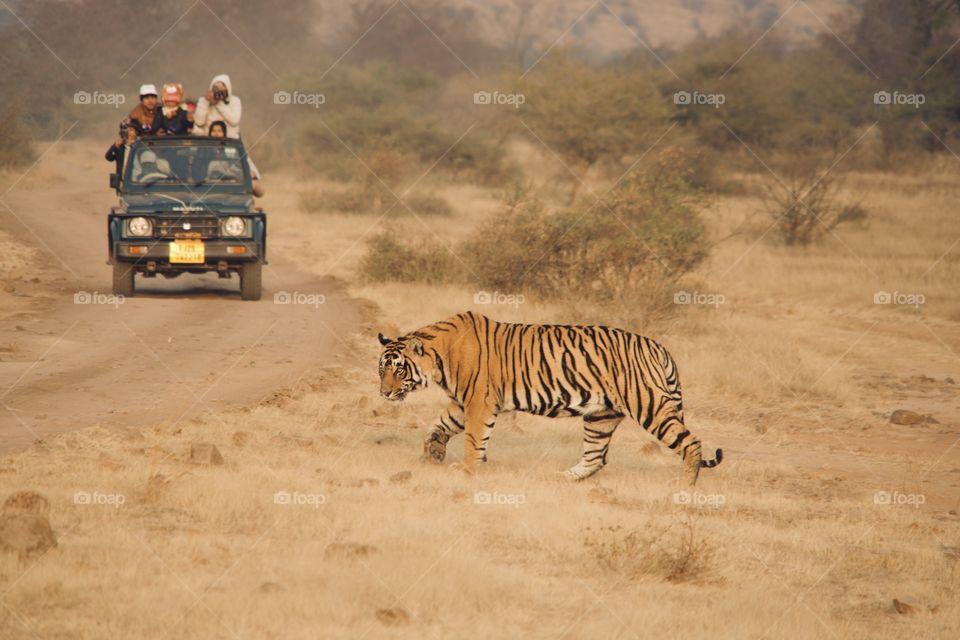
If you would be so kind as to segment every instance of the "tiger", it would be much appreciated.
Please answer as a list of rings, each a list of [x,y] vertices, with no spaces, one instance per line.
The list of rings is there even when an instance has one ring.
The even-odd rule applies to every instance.
[[[498,415],[515,411],[550,417],[583,417],[582,457],[577,464],[563,472],[569,480],[587,479],[606,465],[610,440],[623,419],[630,418],[680,456],[688,485],[695,485],[701,469],[716,467],[722,460],[722,449],[716,449],[714,460],[703,460],[701,442],[685,427],[678,369],[668,350],[653,340],[618,328],[595,325],[506,324],[469,311],[392,339],[378,333],[382,351],[379,362],[380,394],[389,401],[401,401],[411,392],[435,383],[446,393],[450,402],[423,442],[423,460],[443,463],[449,438],[461,432],[465,434],[463,462],[455,465],[471,474],[487,457],[487,447]]]

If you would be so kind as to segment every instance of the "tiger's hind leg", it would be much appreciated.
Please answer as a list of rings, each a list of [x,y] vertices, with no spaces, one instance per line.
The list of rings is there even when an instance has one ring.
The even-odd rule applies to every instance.
[[[624,417],[623,415],[612,411],[603,412],[584,416],[584,426],[583,451],[581,460],[575,465],[563,473],[566,477],[573,480],[582,480],[593,475],[605,465],[609,444],[613,434]]]
[[[701,441],[686,428],[683,416],[682,405],[678,400],[671,398],[664,398],[659,408],[655,411],[651,425],[650,433],[681,456],[684,468],[684,476],[689,486],[694,486],[699,476],[701,467],[711,467],[719,463],[722,454],[718,449],[716,461],[710,462],[704,462],[702,458],[702,448]]]

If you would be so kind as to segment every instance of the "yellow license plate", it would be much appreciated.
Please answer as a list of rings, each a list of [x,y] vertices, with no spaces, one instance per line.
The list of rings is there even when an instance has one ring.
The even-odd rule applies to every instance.
[[[203,263],[205,259],[204,246],[203,242],[198,240],[180,240],[169,243],[169,259],[171,263]]]

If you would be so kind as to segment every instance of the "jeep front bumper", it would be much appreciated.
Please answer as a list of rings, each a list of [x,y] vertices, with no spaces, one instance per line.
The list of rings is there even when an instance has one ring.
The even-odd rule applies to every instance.
[[[170,259],[170,241],[157,241],[153,239],[145,239],[141,241],[124,240],[112,243],[111,262],[138,263],[153,263],[164,269],[182,269],[186,270],[205,269],[216,270],[221,262],[236,263],[260,261],[266,264],[265,253],[262,243],[240,239],[230,240],[203,240],[204,262],[177,262]]]

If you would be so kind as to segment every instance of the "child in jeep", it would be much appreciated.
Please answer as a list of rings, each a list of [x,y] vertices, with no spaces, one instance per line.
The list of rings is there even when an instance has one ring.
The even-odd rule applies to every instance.
[[[261,174],[248,154],[247,161],[250,169],[253,193],[255,197],[263,197],[265,191],[262,182]],[[222,138],[226,137],[227,131],[227,126],[225,122],[221,121],[216,121],[211,124],[209,130],[209,135],[212,137]]]
[[[178,83],[165,83],[162,89],[162,107],[160,111],[160,119],[163,133],[169,135],[188,135],[192,130],[194,125],[193,116],[180,105],[183,101],[183,87]]]

